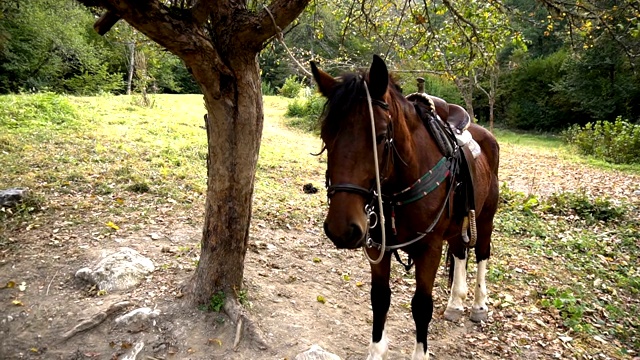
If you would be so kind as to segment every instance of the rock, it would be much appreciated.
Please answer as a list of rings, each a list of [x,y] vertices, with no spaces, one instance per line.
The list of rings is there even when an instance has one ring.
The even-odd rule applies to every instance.
[[[341,360],[340,357],[332,353],[323,350],[319,345],[313,344],[310,349],[304,352],[297,355],[293,360]]]
[[[126,326],[134,324],[134,325],[141,326],[148,322],[156,318],[160,315],[160,310],[153,310],[147,307],[144,307],[133,310],[126,314],[122,315],[115,319],[116,324],[119,326]]]
[[[12,189],[0,190],[0,207],[12,207],[22,202],[27,195],[29,191],[25,189],[11,188]]]
[[[125,354],[124,354],[122,358],[119,359],[123,360],[136,360],[138,355],[144,347],[144,342],[139,342],[134,345],[129,353]]]
[[[76,272],[76,277],[97,285],[99,290],[110,291],[126,290],[135,286],[148,274],[156,270],[151,260],[141,255],[136,251],[130,248],[122,247],[119,251],[108,256],[103,259],[91,269],[87,267],[81,269]]]

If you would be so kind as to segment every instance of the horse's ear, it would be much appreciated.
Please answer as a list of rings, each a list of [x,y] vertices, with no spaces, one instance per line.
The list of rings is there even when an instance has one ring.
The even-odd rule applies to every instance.
[[[385,93],[386,93],[389,81],[389,75],[386,64],[382,58],[377,55],[373,55],[373,61],[369,73],[369,91],[372,98],[382,98]]]
[[[314,61],[311,61],[310,64],[312,73],[320,91],[325,97],[329,97],[337,81],[333,77],[327,73],[319,69]]]

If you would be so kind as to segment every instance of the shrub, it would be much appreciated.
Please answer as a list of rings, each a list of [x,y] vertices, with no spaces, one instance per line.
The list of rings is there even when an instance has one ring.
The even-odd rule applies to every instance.
[[[285,82],[279,90],[279,94],[286,97],[291,98],[296,98],[299,94],[300,90],[305,86],[297,80],[296,76],[293,75],[286,78]]]
[[[274,95],[276,94],[275,90],[269,81],[262,81],[261,84],[261,90],[263,95]]]
[[[574,125],[563,132],[564,139],[570,144],[574,145],[584,154],[593,156],[612,163],[621,164],[625,164],[640,163],[640,125],[636,124],[632,124],[618,117],[615,122],[601,121],[593,123],[588,123],[584,126]]]
[[[293,118],[287,124],[291,126],[305,131],[314,132],[318,132],[320,123],[319,118],[323,112],[325,101],[320,95],[312,95],[306,98],[297,98],[288,105],[285,115],[287,117]]]
[[[78,117],[76,110],[66,97],[50,93],[41,93],[30,95],[9,95],[0,97],[0,126],[17,129],[23,129],[32,130],[36,128],[66,127],[75,125]]]

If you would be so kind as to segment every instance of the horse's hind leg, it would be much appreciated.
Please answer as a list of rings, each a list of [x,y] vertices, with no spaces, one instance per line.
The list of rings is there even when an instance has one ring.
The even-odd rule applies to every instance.
[[[486,278],[487,267],[491,249],[491,236],[493,228],[493,215],[488,219],[478,223],[478,237],[475,250],[477,265],[477,275],[473,306],[472,304],[470,319],[475,322],[486,321],[488,316],[488,308],[486,304],[487,295]]]
[[[412,360],[425,360],[429,359],[427,340],[428,329],[433,313],[433,300],[432,293],[435,277],[439,266],[442,249],[442,240],[432,240],[426,249],[412,254],[415,262],[416,280],[416,291],[411,303],[412,307],[412,313],[416,327],[416,342]]]
[[[388,341],[385,330],[385,324],[390,303],[391,293],[389,284],[390,268],[390,253],[387,253],[379,264],[371,264],[371,302],[373,313],[373,325],[371,342],[369,346],[367,360],[383,360],[387,358],[388,348]],[[371,257],[376,258],[380,255],[376,254],[370,254]]]
[[[461,237],[453,239],[449,241],[449,251],[452,255],[450,259],[451,263],[449,271],[452,273],[452,280],[450,284],[450,294],[446,310],[445,309],[444,315],[445,319],[451,321],[457,321],[462,317],[465,308],[464,303],[466,299],[468,288],[466,278],[466,267],[468,251],[465,245],[462,241]]]

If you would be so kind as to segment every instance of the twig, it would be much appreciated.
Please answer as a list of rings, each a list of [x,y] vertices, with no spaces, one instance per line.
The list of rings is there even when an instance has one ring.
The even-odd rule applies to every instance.
[[[303,73],[309,77],[312,77],[312,75],[295,57],[289,49],[284,41],[284,37],[282,33],[282,30],[277,24],[274,17],[266,5],[263,5],[264,8],[270,16],[277,31],[276,36],[281,44],[283,45],[289,56],[303,72]]]
[[[50,287],[56,276],[58,272],[57,270],[56,272],[53,276],[47,287],[47,290],[45,295],[48,296],[50,288]]]

